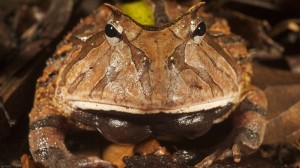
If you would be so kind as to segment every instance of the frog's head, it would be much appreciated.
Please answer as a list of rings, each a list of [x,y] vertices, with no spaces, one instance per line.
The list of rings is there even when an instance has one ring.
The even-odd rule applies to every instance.
[[[163,112],[168,113],[186,113],[202,111],[225,106],[236,101],[240,94],[240,76],[237,64],[206,32],[206,25],[197,12],[203,2],[191,8],[184,14],[173,21],[159,27],[141,25],[116,8],[110,5],[105,6],[110,9],[111,13],[104,25],[99,28],[99,31],[87,39],[75,50],[70,53],[65,65],[62,69],[58,79],[60,86],[57,93],[76,108],[104,111],[112,110],[126,113],[143,114]]]

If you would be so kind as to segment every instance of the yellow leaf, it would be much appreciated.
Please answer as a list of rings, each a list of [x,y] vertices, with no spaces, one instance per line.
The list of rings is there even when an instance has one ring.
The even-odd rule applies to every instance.
[[[152,9],[144,0],[140,1],[137,1],[129,3],[125,3],[121,5],[121,8],[124,13],[128,15],[134,20],[139,23],[143,25],[154,25],[154,23],[155,23],[153,14]]]

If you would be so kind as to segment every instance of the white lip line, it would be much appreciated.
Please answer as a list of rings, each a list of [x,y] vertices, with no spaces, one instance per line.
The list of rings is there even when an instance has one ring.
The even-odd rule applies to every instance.
[[[112,105],[103,104],[91,102],[87,102],[74,100],[70,100],[70,104],[71,103],[73,107],[78,108],[84,110],[92,110],[113,111],[117,111],[125,113],[138,114],[152,114],[161,112],[166,113],[174,113],[172,114],[179,113],[187,113],[196,112],[204,110],[207,110],[218,107],[223,107],[229,104],[230,103],[234,102],[234,97],[228,97],[223,99],[211,102],[209,102],[201,104],[184,107],[176,109],[168,110],[163,109],[151,110],[133,109],[128,107]]]

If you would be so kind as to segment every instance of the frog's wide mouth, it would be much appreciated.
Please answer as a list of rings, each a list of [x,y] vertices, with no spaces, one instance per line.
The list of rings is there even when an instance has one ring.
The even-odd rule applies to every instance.
[[[116,111],[124,113],[139,114],[145,114],[166,113],[174,114],[185,113],[190,113],[202,111],[205,111],[216,108],[228,106],[226,105],[231,104],[235,104],[236,102],[236,97],[234,96],[229,96],[231,97],[226,97],[221,99],[215,100],[208,102],[202,102],[199,104],[188,105],[168,106],[161,107],[148,105],[137,107],[129,104],[125,105],[118,105],[106,103],[102,103],[86,101],[74,100],[69,100],[69,101],[74,108],[84,110],[105,111]]]

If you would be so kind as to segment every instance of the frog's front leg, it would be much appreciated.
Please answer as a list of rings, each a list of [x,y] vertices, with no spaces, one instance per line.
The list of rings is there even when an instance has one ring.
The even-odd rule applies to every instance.
[[[70,153],[66,147],[64,141],[65,137],[66,125],[67,121],[65,117],[56,112],[52,107],[48,105],[44,106],[38,106],[36,105],[30,114],[30,125],[29,140],[30,150],[33,157],[38,166],[43,167],[47,167],[54,168],[58,167],[63,168],[91,167],[111,168],[115,167],[110,163],[102,160],[97,157],[84,158],[78,157]]]
[[[222,160],[229,157],[233,157],[234,161],[238,163],[241,159],[241,156],[244,155],[250,154],[256,151],[262,143],[264,135],[266,124],[267,102],[266,98],[263,92],[259,89],[255,87],[251,86],[244,93],[243,97],[244,97],[243,101],[239,104],[232,117],[233,117],[234,126],[232,132],[220,145],[215,152],[208,156],[194,167],[198,168],[207,167],[217,160]]]

